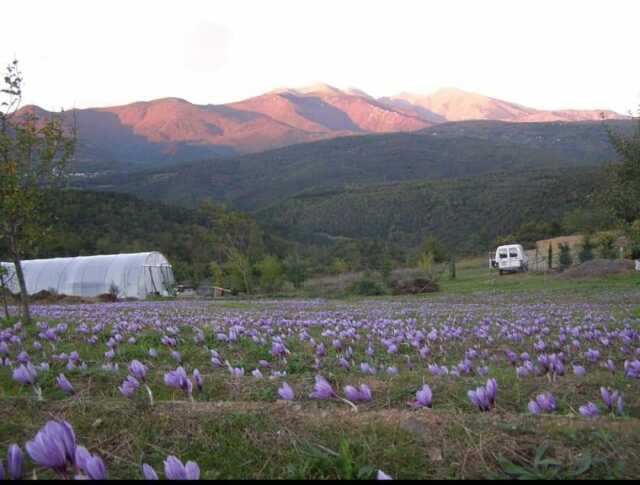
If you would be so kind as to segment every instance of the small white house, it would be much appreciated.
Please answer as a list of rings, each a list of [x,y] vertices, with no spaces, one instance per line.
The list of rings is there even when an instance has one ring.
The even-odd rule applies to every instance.
[[[494,266],[499,270],[500,276],[506,272],[524,272],[528,271],[528,256],[522,245],[515,244],[514,244],[500,246],[496,249]]]

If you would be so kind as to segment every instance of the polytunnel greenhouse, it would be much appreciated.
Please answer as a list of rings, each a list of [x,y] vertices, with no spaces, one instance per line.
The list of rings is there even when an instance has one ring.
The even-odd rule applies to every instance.
[[[63,295],[86,297],[93,297],[108,293],[116,293],[119,298],[136,298],[141,299],[151,295],[169,296],[175,283],[172,268],[167,259],[159,252],[147,252],[143,253],[89,256],[30,260],[26,260],[21,262],[28,294],[32,295],[42,291],[54,292]],[[14,294],[20,293],[14,265],[10,263],[1,263],[6,270],[4,277],[6,287]]]

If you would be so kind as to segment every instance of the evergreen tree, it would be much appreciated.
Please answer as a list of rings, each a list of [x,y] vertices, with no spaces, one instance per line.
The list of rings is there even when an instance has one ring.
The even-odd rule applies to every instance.
[[[594,257],[593,251],[595,247],[590,235],[586,234],[583,238],[581,243],[580,248],[578,255],[578,258],[581,263],[592,260]]]
[[[573,259],[571,253],[571,249],[568,243],[559,243],[559,264],[561,270],[565,270],[573,264]]]

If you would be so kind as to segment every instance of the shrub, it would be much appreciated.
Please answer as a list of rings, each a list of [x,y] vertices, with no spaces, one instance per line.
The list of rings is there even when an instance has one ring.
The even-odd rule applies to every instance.
[[[365,276],[361,279],[355,282],[349,289],[349,293],[361,296],[376,296],[388,294],[386,288],[380,283],[369,278]]]
[[[573,258],[571,254],[571,249],[568,243],[561,243],[557,246],[559,246],[559,261],[560,269],[563,270],[569,267],[573,264]]]
[[[611,234],[606,233],[601,235],[598,239],[597,243],[598,253],[599,257],[605,259],[617,259],[619,254],[619,250],[615,245],[615,237]]]
[[[590,235],[588,234],[583,237],[582,241],[578,255],[578,258],[581,263],[594,259],[594,255],[593,251],[595,247]]]

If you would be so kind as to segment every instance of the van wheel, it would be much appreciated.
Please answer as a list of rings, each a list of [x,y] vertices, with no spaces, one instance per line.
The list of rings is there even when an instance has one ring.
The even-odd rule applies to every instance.
[[[499,274],[501,277],[504,273],[503,270],[499,270]]]

